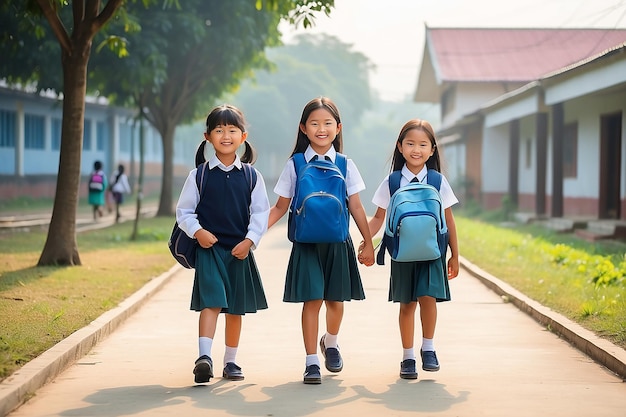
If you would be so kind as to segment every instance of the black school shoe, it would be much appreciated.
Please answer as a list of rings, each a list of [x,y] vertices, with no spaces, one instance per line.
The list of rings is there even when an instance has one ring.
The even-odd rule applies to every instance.
[[[420,351],[422,362],[422,369],[426,371],[434,372],[439,371],[440,367],[435,351]]]
[[[241,367],[232,362],[228,362],[224,368],[223,373],[223,378],[229,380],[235,381],[244,380],[244,376]]]
[[[213,376],[213,365],[212,360],[208,355],[203,355],[195,361],[195,366],[193,371],[194,375],[194,379],[195,383],[204,383],[209,382]]]
[[[321,378],[320,367],[314,364],[306,367],[303,380],[304,384],[321,384]]]
[[[331,372],[336,373],[341,371],[343,367],[343,363],[341,355],[337,348],[326,348],[324,343],[325,335],[320,340],[320,345],[321,351],[325,359],[325,366],[327,370]]]
[[[416,359],[406,359],[401,362],[400,373],[400,377],[403,379],[417,379],[418,375],[416,368]]]

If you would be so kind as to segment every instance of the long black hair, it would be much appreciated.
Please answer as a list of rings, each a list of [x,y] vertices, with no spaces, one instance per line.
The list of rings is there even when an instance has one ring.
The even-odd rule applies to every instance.
[[[207,117],[206,122],[206,132],[209,133],[218,126],[225,126],[230,125],[237,126],[242,132],[246,132],[246,123],[242,112],[234,106],[228,104],[224,104],[214,108]],[[242,162],[253,164],[256,160],[256,151],[248,141],[244,141],[245,149],[243,154],[240,158]],[[196,151],[195,160],[196,167],[206,162],[205,153],[205,149],[207,141],[203,140]]]
[[[312,112],[318,109],[327,109],[333,116],[338,125],[341,124],[340,114],[337,107],[333,101],[326,97],[318,97],[308,102],[304,107],[298,128],[296,143],[291,155],[304,152],[307,148],[310,142],[305,133],[301,130],[300,126],[304,126],[306,124],[307,120]],[[332,143],[337,152],[342,152],[343,150],[342,130],[341,129],[334,139]]]
[[[398,145],[401,145],[408,132],[412,130],[419,130],[424,132],[429,138],[434,151],[432,156],[430,156],[426,163],[427,168],[441,172],[441,162],[435,135],[434,130],[429,122],[419,119],[412,119],[405,123],[400,132],[396,143],[391,165],[391,172],[401,170],[406,162],[404,157],[398,148]]]

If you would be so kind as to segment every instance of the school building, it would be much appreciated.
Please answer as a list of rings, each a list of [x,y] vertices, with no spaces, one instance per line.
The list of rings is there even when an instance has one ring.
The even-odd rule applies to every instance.
[[[11,88],[0,84],[0,199],[5,200],[21,197],[44,198],[54,198],[57,179],[61,138],[62,100],[51,94],[41,94]],[[114,172],[119,164],[124,164],[132,184],[136,182],[139,171],[140,129],[133,110],[109,105],[102,99],[98,100],[88,97],[85,109],[85,118],[81,167],[81,196],[86,196],[88,177],[96,160],[101,160],[108,177]],[[143,192],[147,195],[160,193],[163,154],[160,134],[150,124],[145,121],[144,164],[145,178]],[[176,143],[175,166],[185,167],[179,172],[188,172],[194,160],[193,147]]]
[[[442,126],[438,134],[447,169],[446,173],[462,201],[474,201],[487,210],[498,208],[506,201],[517,208],[519,220],[543,220],[552,227],[575,232],[591,239],[626,234],[626,74],[626,29],[534,29],[426,28],[426,37],[414,101],[440,103]]]

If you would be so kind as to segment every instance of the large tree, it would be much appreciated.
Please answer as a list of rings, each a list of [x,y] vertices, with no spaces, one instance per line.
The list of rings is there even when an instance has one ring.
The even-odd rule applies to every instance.
[[[238,86],[240,82],[251,74],[251,69],[269,66],[265,56],[265,47],[277,45],[280,41],[278,26],[281,19],[289,19],[293,22],[310,25],[314,12],[329,12],[333,1],[277,0],[270,2],[243,0],[218,1],[186,0],[178,10],[147,9],[136,5],[130,11],[141,23],[142,31],[128,36],[128,57],[112,62],[106,51],[92,62],[98,90],[104,95],[127,104],[130,97],[132,105],[144,109],[149,122],[161,133],[163,154],[163,173],[158,215],[168,216],[173,214],[174,140],[176,126],[206,114],[217,98]],[[107,72],[100,70],[108,63]]]
[[[95,36],[124,4],[124,0],[93,1],[31,0],[5,2],[0,9],[3,24],[0,32],[4,51],[0,75],[11,83],[32,86],[39,90],[52,89],[62,94],[63,117],[62,121],[60,154],[55,199],[47,238],[38,265],[81,265],[76,240],[76,211],[78,203],[85,103],[87,88],[87,69],[92,50],[92,43]],[[56,61],[51,59],[50,53],[57,55]],[[61,72],[54,70],[60,68]]]
[[[132,19],[125,11],[140,1],[108,0],[71,1],[67,0],[11,0],[0,3],[0,40],[2,44],[2,59],[0,63],[0,77],[11,83],[43,90],[52,89],[63,96],[63,112],[60,157],[54,206],[47,239],[38,263],[40,265],[81,265],[76,240],[76,211],[78,202],[84,118],[85,97],[88,90],[87,71],[95,36],[114,17],[124,23],[117,30],[139,29],[141,21]],[[186,101],[177,99],[178,88],[201,91],[203,86],[188,83],[183,72],[178,78],[171,80],[169,89],[144,91],[142,103],[155,101],[169,104],[150,110],[154,123],[164,136],[164,154],[171,159],[174,126],[166,115],[160,125],[156,118],[159,112],[174,111],[181,120],[199,100],[198,96]],[[256,9],[268,9],[278,16],[309,26],[314,12],[322,11],[328,14],[334,1],[278,0],[247,0],[247,5],[253,4]],[[206,57],[195,57],[191,51],[202,52],[197,48],[202,36],[201,30],[189,39],[176,39],[193,45],[168,44],[169,51],[179,48],[187,53],[186,58],[195,59],[198,65],[206,64]],[[164,185],[159,212],[163,214],[171,211],[172,162],[164,164],[164,183],[169,182],[168,186]],[[203,2],[188,0],[180,3],[176,0],[141,0],[142,7],[156,1],[164,5],[176,4],[178,8],[168,8],[177,12],[188,3],[227,7],[231,2],[214,0]],[[106,42],[119,52],[126,52],[125,33],[108,31]],[[219,52],[238,46],[235,42],[214,45],[217,49],[208,52],[216,59],[220,56]],[[205,74],[207,79],[231,87],[233,83],[228,75],[221,80],[211,73]],[[238,21],[231,21],[231,26],[239,26],[244,33],[251,22],[249,16]],[[221,19],[230,18],[220,13],[217,20],[205,20],[205,27],[208,23],[222,25]],[[243,67],[226,67],[240,78]],[[183,62],[167,61],[167,67],[178,66]],[[60,64],[51,58],[51,53],[61,57]],[[62,76],[56,76],[55,68],[62,68]],[[164,30],[164,36],[173,36],[174,32]],[[211,65],[222,66],[221,61],[211,61]],[[160,72],[167,81],[169,74]],[[203,70],[186,66],[188,70]],[[252,61],[260,56],[254,53]],[[166,19],[161,21],[167,28]],[[229,32],[236,38],[238,33]]]

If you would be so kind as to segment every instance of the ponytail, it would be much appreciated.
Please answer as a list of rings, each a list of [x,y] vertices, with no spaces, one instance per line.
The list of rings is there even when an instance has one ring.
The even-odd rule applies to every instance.
[[[206,162],[205,154],[206,140],[202,140],[202,141],[197,150],[195,157],[195,166],[197,167]]]
[[[244,142],[245,147],[245,151],[241,157],[241,162],[246,163],[254,164],[257,158],[257,153],[254,147],[247,141]]]

